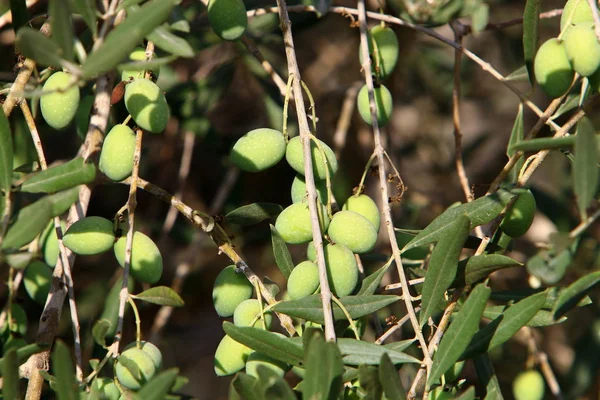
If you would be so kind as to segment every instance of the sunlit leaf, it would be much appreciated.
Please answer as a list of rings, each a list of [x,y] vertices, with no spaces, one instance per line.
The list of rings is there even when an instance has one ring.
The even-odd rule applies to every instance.
[[[71,14],[68,3],[63,0],[50,0],[48,4],[48,13],[50,18],[51,28],[51,38],[58,46],[61,50],[59,54],[62,58],[68,61],[73,61],[74,49],[74,38]]]
[[[240,225],[251,225],[259,223],[265,220],[275,218],[284,209],[281,205],[273,203],[253,203],[238,208],[230,212],[225,216],[226,220],[233,224]]]
[[[9,228],[2,244],[2,249],[17,249],[24,245],[29,243],[41,232],[42,232],[52,217],[52,209],[51,205],[45,197],[21,209],[18,214],[16,219]]]
[[[73,365],[72,356],[66,344],[60,340],[57,339],[52,356],[52,368],[55,378],[55,391],[59,400],[78,400],[79,398],[77,384],[75,378],[75,369]]]
[[[306,371],[302,387],[303,398],[308,399],[313,399],[334,400],[338,398],[343,384],[342,377],[344,370],[340,351],[335,343],[331,342],[326,342],[321,331],[316,329],[308,331],[305,335],[310,335],[308,342],[304,349],[306,362],[305,369]]]
[[[574,192],[576,196],[581,219],[583,222],[587,217],[587,210],[595,196],[598,190],[598,183],[599,173],[597,163],[598,158],[596,142],[596,132],[592,122],[589,118],[584,117],[577,123],[577,131],[574,149],[575,157],[575,161],[573,167],[573,176]]]
[[[76,158],[65,163],[32,174],[31,177],[24,181],[20,188],[21,192],[36,193],[52,193],[68,189],[81,184],[91,183],[95,179],[96,173],[96,169],[93,163],[85,163],[83,158]]]
[[[62,66],[63,62],[60,56],[61,50],[57,44],[40,32],[24,25],[18,32],[15,43],[18,49],[23,55],[36,61],[38,64],[46,66]]]
[[[384,353],[381,357],[379,368],[379,380],[387,399],[392,400],[402,400],[406,399],[406,394],[401,382],[399,375],[395,367],[390,358],[388,353]]]
[[[540,0],[527,0],[525,6],[523,18],[523,46],[525,63],[528,71],[529,79],[531,83],[535,82],[535,78],[533,68],[533,64],[536,52],[538,41],[538,34],[539,16],[541,7]]]
[[[184,302],[178,294],[174,290],[169,287],[165,286],[156,286],[158,287],[153,287],[143,292],[136,295],[131,295],[133,298],[147,302],[160,305],[175,307],[182,307],[184,304]]]
[[[157,374],[157,375],[152,378],[135,394],[134,399],[138,400],[163,400],[170,391],[179,372],[179,368],[171,368]]]
[[[575,307],[600,280],[600,271],[595,271],[580,278],[560,293],[553,310],[554,318],[559,318]]]
[[[388,354],[393,364],[414,363],[420,363],[420,361],[414,357],[396,350],[390,348],[359,340],[346,338],[340,338],[337,342],[342,355],[344,364],[349,365],[358,365],[363,364],[378,365],[384,352]]]

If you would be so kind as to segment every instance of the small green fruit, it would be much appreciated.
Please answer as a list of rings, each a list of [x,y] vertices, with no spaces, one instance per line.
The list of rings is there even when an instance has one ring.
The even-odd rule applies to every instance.
[[[240,38],[244,33],[247,27],[248,20],[244,3],[240,0],[210,0],[208,6],[208,16],[210,25],[217,35],[223,39],[229,41],[234,41]]]
[[[100,156],[99,165],[99,169],[110,179],[114,181],[122,181],[131,175],[133,168],[133,163],[136,141],[136,135],[127,125],[118,124],[112,128],[105,138]]]
[[[380,226],[380,212],[375,202],[367,195],[362,194],[357,196],[354,195],[349,197],[342,209],[345,210],[353,211],[365,217],[368,221],[372,223],[378,233]]]
[[[532,224],[535,215],[536,207],[536,202],[534,197],[530,190],[527,189],[523,189],[518,196],[518,198],[507,212],[500,226],[503,232],[509,236],[514,238],[522,236],[526,233]]]
[[[90,395],[89,399],[93,398],[92,393],[96,394],[98,399],[115,400],[119,398],[121,394],[117,386],[113,380],[109,378],[105,377],[99,377],[93,381]]]
[[[324,251],[329,283],[334,294],[339,297],[347,296],[352,293],[358,282],[359,272],[355,257],[351,250],[341,244],[337,244],[333,245],[329,244],[324,247]]]
[[[530,371],[523,372],[518,375],[513,383],[513,393],[516,400],[540,400],[544,398],[545,386],[545,382],[541,373],[536,370],[528,370]]]
[[[257,328],[263,328],[263,324],[261,320],[261,308],[259,300],[255,299],[247,299],[240,303],[235,309],[233,317],[234,324],[241,327],[250,326]],[[265,325],[267,330],[271,328],[273,316],[269,311],[264,314]],[[253,320],[255,324],[252,324]]]
[[[560,27],[561,31],[564,31],[567,27],[567,23],[570,17],[570,24],[575,25],[584,22],[593,22],[593,18],[592,11],[587,0],[568,0],[563,8],[563,12],[561,16]]]
[[[163,358],[161,351],[152,343],[145,341],[140,341],[140,349],[148,355],[152,360],[155,367],[157,371],[162,368]],[[126,346],[124,350],[127,350],[131,348],[137,348],[137,342],[133,342]]]
[[[147,236],[140,232],[134,232],[130,271],[133,277],[142,282],[153,284],[159,280],[162,274],[163,268],[163,260],[160,251],[154,242]],[[126,236],[122,236],[114,245],[114,253],[120,265],[124,268],[125,260]]]
[[[306,184],[305,179],[303,175],[296,175],[292,183],[291,190],[291,198],[293,203],[297,203],[305,201],[307,195]],[[326,204],[328,199],[327,192],[326,181],[319,181],[314,183],[317,190],[317,196],[321,203]]]
[[[248,357],[253,350],[237,342],[230,337],[225,335],[219,344],[215,353],[214,366],[215,372],[217,376],[225,376],[234,374],[244,368]]]
[[[296,136],[289,141],[286,150],[286,159],[290,166],[298,173],[304,177],[304,157],[302,149],[302,143],[300,137]],[[315,142],[311,140],[311,147],[312,161],[315,181],[319,181],[326,180],[326,175],[327,171],[324,159],[320,151]],[[319,140],[319,144],[323,150],[329,171],[330,178],[334,178],[333,177],[338,168],[338,164],[333,151],[330,147],[323,142]]]
[[[54,225],[54,221],[52,220],[41,237],[42,250],[44,258],[45,263],[50,267],[54,268],[58,260],[60,253],[59,245],[55,227]],[[61,221],[61,225],[63,234],[64,235],[66,231],[66,225],[64,221]]]
[[[592,75],[600,66],[600,44],[595,34],[593,23],[581,23],[570,28],[565,35],[564,43],[567,56],[575,72],[586,77]]]
[[[257,371],[258,366],[262,366],[267,368],[273,372],[278,376],[283,377],[289,368],[287,364],[279,360],[277,360],[263,353],[253,351],[247,358],[245,366],[247,374],[256,378],[259,379]]]
[[[353,252],[359,254],[369,253],[373,248],[377,240],[377,233],[372,223],[364,217],[356,212],[347,210],[336,213],[333,218],[327,232],[330,238],[336,243],[340,243],[346,246]]]
[[[312,240],[312,229],[309,208],[307,204],[303,203],[296,203],[289,206],[281,212],[277,218],[275,225],[278,232],[285,242],[292,244],[297,244],[306,243]],[[329,225],[330,220],[324,207],[320,204],[319,211],[320,221],[322,232],[326,231]]]
[[[54,92],[42,95],[40,99],[40,107],[42,115],[47,124],[56,130],[60,130],[67,127],[76,114],[78,108],[80,97],[80,91],[78,86],[74,85],[68,89],[72,75],[64,72],[60,71],[53,74],[46,82],[43,87],[43,91],[54,91]]]
[[[63,242],[65,246],[75,253],[81,255],[92,255],[104,253],[109,250],[115,244],[115,236],[113,230],[113,224],[109,219],[95,216],[82,218],[74,223],[66,232],[63,237]]]
[[[142,61],[146,61],[146,50],[141,47],[137,47],[130,53],[129,58],[126,62]],[[121,80],[126,81],[131,78],[136,79],[140,78],[144,78],[145,71],[141,70],[123,70],[121,74]],[[160,68],[161,67],[157,66],[151,69],[151,70],[157,79],[160,73]],[[155,54],[152,52],[152,58],[155,58]]]
[[[308,243],[307,248],[307,257],[309,261],[315,262],[316,260],[316,249],[313,241],[312,241]]]
[[[378,76],[380,80],[386,79],[393,71],[397,63],[399,55],[399,43],[396,34],[391,28],[380,25],[376,25],[369,30],[369,51],[372,62],[372,69]],[[359,57],[362,65],[362,52],[359,48]]]
[[[260,128],[251,131],[242,136],[235,144],[232,149],[230,157],[232,163],[242,170],[249,172],[259,172],[267,169],[275,165],[283,158],[286,148],[286,144],[282,133],[276,130],[267,128]]]
[[[23,283],[26,291],[31,299],[35,300],[39,304],[44,305],[46,301],[51,284],[52,278],[52,270],[46,264],[39,260],[35,260],[27,267],[24,273]]]
[[[290,299],[295,300],[309,296],[315,293],[319,287],[320,284],[318,268],[312,261],[304,261],[297,265],[292,271],[288,279],[287,288]]]
[[[13,323],[9,324],[7,319],[0,329],[0,333],[4,334],[4,333],[8,332],[9,326],[12,328],[11,331],[17,333],[22,336],[26,336],[28,325],[28,320],[27,315],[25,311],[20,305],[16,303],[11,303],[11,316],[12,322]]]
[[[158,133],[162,132],[166,127],[169,117],[169,109],[164,95],[158,86],[150,80],[144,79],[137,79],[127,85],[125,91],[125,104],[128,111],[137,125],[148,132]]]
[[[215,280],[212,293],[213,304],[218,315],[225,318],[233,316],[236,308],[241,302],[251,298],[254,289],[252,285],[244,275],[237,273],[235,265],[230,265],[221,271]]]
[[[554,98],[562,96],[569,88],[573,80],[575,72],[571,66],[565,48],[564,42],[560,42],[555,37],[546,41],[539,49],[536,55],[534,63],[534,72],[536,80],[547,95]]]
[[[385,86],[381,85],[380,87],[374,89],[375,102],[377,109],[377,120],[380,127],[386,126],[392,114],[393,108],[393,102],[391,94]],[[364,121],[368,124],[372,125],[371,111],[370,110],[367,85],[365,85],[360,90],[357,97],[357,105],[359,113]]]
[[[154,362],[150,356],[140,349],[133,347],[122,352],[118,359],[115,370],[115,374],[120,384],[128,389],[135,390],[139,389],[155,375],[156,369]]]

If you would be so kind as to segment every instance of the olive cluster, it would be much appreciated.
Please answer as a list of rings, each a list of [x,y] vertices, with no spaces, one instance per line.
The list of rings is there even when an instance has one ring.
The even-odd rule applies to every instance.
[[[560,97],[568,91],[576,74],[588,78],[592,89],[596,91],[600,90],[600,43],[595,33],[593,15],[588,0],[568,0],[563,10],[560,23],[561,34],[557,37],[549,39],[539,48],[534,61],[534,73],[537,81],[544,91],[551,97]]]

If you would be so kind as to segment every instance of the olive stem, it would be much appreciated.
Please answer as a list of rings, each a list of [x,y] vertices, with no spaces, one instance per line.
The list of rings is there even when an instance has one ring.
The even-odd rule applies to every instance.
[[[332,295],[332,301],[341,309],[349,323],[350,327],[354,334],[356,339],[360,341],[360,335],[353,320],[351,316],[343,304],[337,297]]]
[[[140,348],[141,350],[141,318],[140,320],[139,312],[135,303],[135,302],[131,296],[128,296],[127,301],[130,305],[132,308],[134,315],[136,326],[136,347]]]

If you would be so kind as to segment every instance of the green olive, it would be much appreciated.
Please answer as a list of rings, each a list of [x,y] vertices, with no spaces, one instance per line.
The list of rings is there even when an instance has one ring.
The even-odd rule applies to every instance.
[[[374,247],[377,240],[377,233],[372,223],[363,216],[353,211],[346,210],[336,213],[333,218],[327,232],[330,238],[336,243],[340,243],[346,246],[353,252],[359,254],[369,253]]]
[[[252,351],[251,349],[237,342],[226,334],[219,344],[215,353],[214,364],[215,373],[219,376],[224,376],[231,375],[243,369],[244,368],[248,357]]]
[[[233,147],[231,152],[230,159],[234,165],[243,170],[249,172],[259,172],[267,169],[275,165],[285,156],[286,144],[282,133],[276,130],[267,128],[258,128],[247,133],[238,140]]]
[[[45,263],[50,267],[54,268],[57,262],[60,255],[60,252],[58,240],[53,220],[51,220],[48,226],[40,238],[40,242],[42,246],[42,250],[44,258]],[[63,234],[64,235],[66,231],[66,225],[64,221],[61,221],[61,225]]]
[[[240,38],[244,33],[247,27],[248,21],[245,5],[242,0],[210,0],[208,6],[208,16],[210,25],[217,35],[223,39],[229,41],[234,41]]]
[[[290,299],[295,300],[309,296],[315,293],[319,287],[320,284],[318,267],[312,261],[305,261],[298,264],[292,271],[288,279],[287,288]]]
[[[156,369],[154,362],[148,354],[140,349],[133,347],[122,352],[118,359],[115,370],[115,374],[120,384],[128,389],[135,390],[139,389],[155,375]]]
[[[134,232],[130,270],[131,275],[139,281],[152,284],[156,283],[161,277],[163,269],[163,260],[160,251],[154,242],[147,236],[141,232]],[[123,268],[125,264],[126,236],[122,236],[114,245],[114,252],[118,262]]]
[[[545,388],[545,382],[541,373],[536,370],[530,370],[525,372],[520,373],[513,382],[513,394],[516,400],[541,400],[544,398]]]
[[[134,155],[136,143],[136,134],[126,125],[118,124],[113,127],[104,139],[99,161],[99,169],[110,179],[114,181],[122,181],[131,175],[133,168]]]
[[[145,48],[137,47],[130,53],[127,62],[138,61],[146,61],[146,52]],[[121,80],[126,81],[132,78],[135,79],[139,78],[143,78],[145,71],[141,70],[123,70],[121,74]],[[151,69],[152,73],[154,74],[155,78],[158,78],[160,71],[160,67],[156,66]],[[152,52],[152,58],[155,58],[155,54]]]
[[[355,195],[349,197],[344,205],[342,209],[345,210],[353,211],[361,215],[371,222],[375,228],[376,231],[379,231],[380,225],[380,212],[375,202],[367,195],[362,194],[357,196]]]
[[[263,328],[263,324],[261,320],[261,306],[259,300],[255,299],[247,299],[240,303],[235,309],[233,317],[234,324],[241,327],[248,326],[259,328]],[[265,324],[267,330],[271,328],[273,318],[271,312],[266,312],[264,315]],[[255,324],[252,324],[253,320]],[[264,309],[264,304],[262,308]]]
[[[358,282],[359,273],[357,264],[353,253],[345,246],[341,244],[329,245],[324,246],[324,252],[329,284],[334,294],[339,297],[347,296],[352,293]]]
[[[570,18],[570,24],[575,25],[584,22],[593,22],[593,18],[592,11],[587,0],[568,0],[565,5],[562,13],[560,23],[560,28],[563,32],[567,27],[567,23]]]
[[[252,285],[244,275],[236,272],[236,265],[230,265],[221,271],[215,280],[212,293],[213,304],[218,315],[222,317],[230,317],[234,315],[235,310],[239,304],[248,299],[252,296],[254,290]]]
[[[316,260],[316,251],[315,246],[313,241],[312,241],[308,243],[307,248],[307,256],[308,260],[315,262]]]
[[[377,120],[380,127],[387,125],[392,114],[393,108],[393,102],[391,94],[385,86],[381,85],[380,87],[374,89],[375,104],[377,109]],[[372,125],[372,121],[368,95],[368,90],[365,84],[360,90],[357,97],[357,105],[359,113],[362,118],[367,124]]]
[[[139,348],[149,356],[152,360],[157,371],[162,368],[163,358],[162,354],[160,350],[157,346],[150,342],[141,340]],[[133,342],[126,346],[124,350],[132,348],[137,347],[137,342]]]
[[[291,198],[293,203],[297,203],[305,201],[307,195],[306,184],[304,176],[297,174],[292,182],[291,191]],[[328,199],[327,192],[326,181],[318,181],[314,183],[317,190],[317,196],[321,203],[326,204]]]
[[[600,44],[596,36],[594,28],[594,23],[587,22],[576,25],[569,28],[565,35],[564,42],[566,53],[574,71],[583,76],[591,76],[600,66]]]
[[[52,281],[52,270],[46,264],[39,260],[35,260],[28,265],[24,273],[23,283],[30,298],[31,298],[41,305],[45,304]]]
[[[245,366],[247,374],[256,378],[259,379],[259,376],[256,369],[260,366],[267,368],[279,376],[283,377],[288,369],[289,369],[289,365],[281,361],[275,359],[261,352],[253,351],[247,358]]]
[[[154,133],[160,133],[165,129],[169,118],[169,110],[165,96],[157,85],[152,81],[145,79],[135,79],[134,81],[126,85],[125,94],[125,106],[135,122],[138,126],[147,131]]]
[[[534,60],[534,73],[537,81],[540,86],[548,96],[555,98],[562,96],[569,88],[573,80],[575,73],[568,59],[564,43],[555,38],[547,40],[539,49]]]
[[[117,400],[121,394],[117,386],[113,380],[109,378],[105,377],[100,377],[95,379],[92,383],[91,392],[89,398],[90,399],[94,398],[92,393],[97,395],[96,399]]]
[[[40,98],[40,109],[43,117],[48,125],[57,130],[61,130],[68,126],[73,119],[77,111],[80,98],[80,91],[78,85],[73,85],[69,87],[71,80],[71,75],[65,72],[59,71],[49,77],[43,87],[43,91],[52,93],[43,94]]]
[[[529,230],[535,216],[536,206],[536,202],[534,197],[530,190],[524,189],[520,191],[517,199],[507,212],[500,226],[503,232],[509,236],[514,238],[522,236]]]
[[[311,139],[310,148],[311,146],[312,161],[315,181],[319,181],[326,180],[327,170],[328,167],[330,178],[332,179],[338,168],[338,164],[332,149],[322,141],[318,140],[318,142],[326,157],[324,159],[318,146]],[[286,159],[290,166],[299,174],[304,176],[304,158],[302,142],[299,136],[296,136],[289,141],[286,150]],[[326,167],[325,160],[328,162]]]
[[[381,25],[377,25],[369,29],[369,51],[372,62],[372,69],[381,80],[386,79],[393,71],[397,63],[399,55],[399,43],[396,34],[391,28]],[[359,57],[362,65],[362,51],[359,51]]]
[[[309,209],[308,205],[304,203],[296,203],[289,206],[281,212],[277,218],[275,225],[277,231],[286,243],[295,244],[307,243],[312,240],[312,228]],[[327,230],[330,220],[324,207],[320,205],[319,210],[320,222],[322,231]]]
[[[76,254],[83,255],[92,255],[104,253],[112,248],[115,242],[115,236],[113,230],[113,223],[108,219],[96,216],[86,217],[77,221],[71,225],[64,235],[63,240],[64,245]]]

